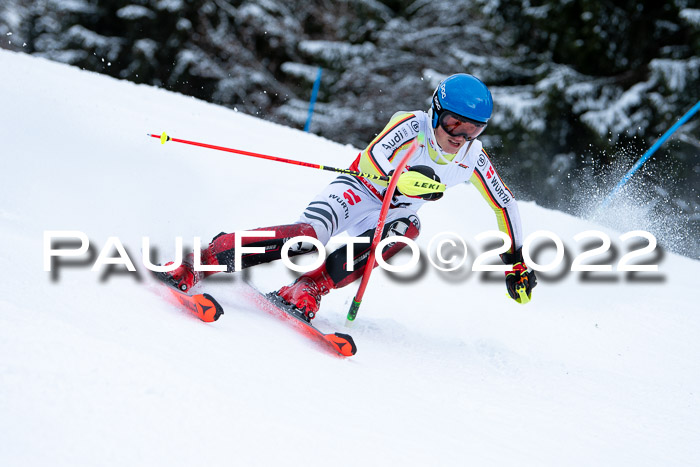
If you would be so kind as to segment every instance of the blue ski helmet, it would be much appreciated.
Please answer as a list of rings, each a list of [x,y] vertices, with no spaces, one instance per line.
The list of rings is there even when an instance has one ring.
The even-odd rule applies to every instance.
[[[432,128],[437,128],[439,118],[444,111],[448,111],[471,120],[482,123],[487,123],[492,114],[493,104],[491,93],[484,83],[472,75],[462,73],[453,75],[440,82],[433,95],[432,102]]]

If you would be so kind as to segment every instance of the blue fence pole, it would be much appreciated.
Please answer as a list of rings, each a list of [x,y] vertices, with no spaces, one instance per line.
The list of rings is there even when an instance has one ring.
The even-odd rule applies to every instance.
[[[308,132],[311,124],[312,116],[314,111],[314,107],[320,85],[322,74],[322,69],[323,68],[319,67],[317,76],[313,87],[306,123],[304,129],[304,131]]]
[[[662,136],[656,143],[649,148],[646,152],[624,176],[617,184],[605,199],[598,209],[602,209],[608,206],[608,205],[614,197],[632,176],[675,131],[692,117],[700,108],[700,101],[698,101],[685,115],[668,130]]]

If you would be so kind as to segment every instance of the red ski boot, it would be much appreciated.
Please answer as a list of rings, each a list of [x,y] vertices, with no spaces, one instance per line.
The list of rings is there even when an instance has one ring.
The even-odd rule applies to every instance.
[[[335,288],[331,279],[325,272],[325,268],[323,266],[321,269],[300,277],[291,285],[282,287],[276,294],[289,304],[294,306],[304,313],[305,317],[308,322],[314,318],[320,306],[322,296],[328,294],[330,289]]]
[[[181,265],[171,272],[163,273],[167,283],[173,287],[185,292],[192,288],[202,277],[202,272],[194,271],[193,266],[193,254],[190,253],[183,261]],[[165,266],[173,264],[173,262],[168,262]]]

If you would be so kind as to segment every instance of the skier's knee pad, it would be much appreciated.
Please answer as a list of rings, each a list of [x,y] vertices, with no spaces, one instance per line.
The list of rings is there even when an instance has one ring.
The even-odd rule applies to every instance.
[[[415,214],[410,214],[410,215],[391,220],[387,220],[383,231],[382,238],[386,238],[390,236],[402,236],[407,237],[413,240],[413,239],[417,238],[420,232],[420,222],[418,218]]]
[[[346,245],[332,252],[328,257],[325,264],[327,274],[330,276],[336,288],[345,286],[362,276],[370,254],[371,244],[376,229],[371,229],[358,236],[368,238],[367,243],[355,244],[352,262],[352,271],[350,271],[347,256],[348,246]],[[387,221],[382,232],[382,239],[392,236],[399,236],[406,237],[412,240],[418,237],[420,228],[420,223],[415,213],[410,215]],[[406,246],[404,242],[393,242],[383,247],[382,256],[385,261]]]

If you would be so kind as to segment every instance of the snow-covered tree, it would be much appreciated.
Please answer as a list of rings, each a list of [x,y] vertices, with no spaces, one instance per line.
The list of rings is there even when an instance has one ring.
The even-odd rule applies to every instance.
[[[700,11],[697,0],[654,2],[594,0],[476,0],[459,2],[440,0],[186,0],[7,0],[0,8],[0,47],[27,52],[132,81],[156,85],[231,107],[259,117],[302,128],[306,120],[309,96],[319,67],[323,67],[323,78],[311,131],[340,142],[364,146],[397,110],[428,109],[431,93],[441,78],[460,71],[475,74],[489,85],[495,97],[495,115],[482,139],[518,196],[537,200],[541,204],[572,210],[571,201],[584,183],[609,190],[611,182],[599,174],[624,171],[698,100],[700,85]],[[700,234],[698,192],[700,184],[698,132],[700,117],[685,125],[664,147],[642,176],[669,194]]]

